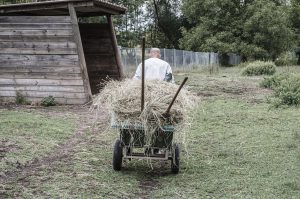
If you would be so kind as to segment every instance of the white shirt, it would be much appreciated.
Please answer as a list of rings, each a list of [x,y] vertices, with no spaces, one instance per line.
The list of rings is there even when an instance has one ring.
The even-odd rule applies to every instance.
[[[146,60],[145,61],[145,79],[150,80],[164,80],[166,76],[166,74],[172,74],[172,81],[170,82],[174,82],[174,79],[170,65],[166,62],[158,58],[150,58]],[[135,75],[134,75],[133,79],[141,79],[142,69],[142,64],[139,64],[136,71]]]

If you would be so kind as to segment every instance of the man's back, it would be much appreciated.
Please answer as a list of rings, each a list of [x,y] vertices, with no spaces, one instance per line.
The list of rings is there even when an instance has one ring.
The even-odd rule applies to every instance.
[[[145,79],[152,80],[159,80],[170,81],[174,83],[174,79],[172,75],[172,70],[169,64],[166,62],[160,59],[160,50],[156,48],[152,48],[150,51],[150,58],[146,60],[145,61]],[[134,79],[141,79],[142,69],[142,64],[140,64],[137,68],[135,75],[133,78]]]
[[[165,80],[166,76],[166,74],[172,73],[170,65],[166,62],[158,58],[150,58],[146,60],[145,61],[145,79],[152,80]],[[137,69],[134,79],[141,79],[141,64],[140,64]]]

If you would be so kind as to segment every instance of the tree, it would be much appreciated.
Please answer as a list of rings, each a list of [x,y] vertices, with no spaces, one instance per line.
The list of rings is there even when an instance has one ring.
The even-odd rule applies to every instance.
[[[157,34],[151,38],[152,43],[157,43],[157,47],[158,46],[173,48],[179,48],[179,40],[182,36],[181,32],[177,30],[179,30],[183,24],[184,20],[181,14],[180,10],[181,2],[178,0],[152,0],[153,5],[148,8],[152,8],[154,13],[153,18],[154,20],[150,29],[151,34]],[[149,13],[151,13],[151,9],[148,9]]]
[[[237,25],[239,14],[239,1],[223,0],[185,0],[183,3],[183,13],[187,18],[190,24],[194,24],[194,27],[190,29],[183,29],[183,33],[184,37],[181,41],[181,47],[185,49],[197,51],[231,52],[237,47],[235,47],[236,36],[238,36],[239,28]]]
[[[257,59],[274,59],[278,57],[281,53],[291,49],[293,45],[294,33],[289,22],[288,17],[288,9],[282,5],[278,5],[274,2],[266,0],[262,0],[260,1],[256,1],[250,5],[249,5],[245,14],[245,21],[243,27],[243,33],[241,36],[241,43],[239,51],[242,55],[249,57],[253,57]]]
[[[145,1],[141,0],[114,0],[111,2],[124,5],[128,9],[126,14],[122,16],[115,17],[115,23],[117,27],[118,37],[121,45],[129,47],[134,47],[140,44],[140,40],[142,36],[147,36],[147,46],[167,47],[174,48],[178,47],[179,43],[179,39],[181,36],[181,32],[177,30],[179,30],[182,25],[184,21],[181,14],[180,10],[181,2],[180,0],[149,0]]]
[[[290,15],[289,14],[291,25],[292,23],[292,27],[295,33],[295,45],[297,46],[296,51],[297,57],[298,55],[298,60],[297,64],[300,65],[300,0],[292,0],[291,4]]]
[[[242,1],[238,0],[185,0],[183,3],[183,12],[193,26],[191,29],[183,29],[183,37],[180,42],[180,46],[185,49],[197,51],[209,51],[218,52],[223,54],[231,52],[240,54],[245,58],[270,59],[274,59],[282,52],[290,49],[293,43],[294,35],[288,20],[288,15],[283,6],[279,1],[274,2],[270,0],[246,0]]]

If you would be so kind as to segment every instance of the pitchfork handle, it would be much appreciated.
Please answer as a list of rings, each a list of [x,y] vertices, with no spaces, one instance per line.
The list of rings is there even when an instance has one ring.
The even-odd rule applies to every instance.
[[[170,110],[174,103],[179,93],[184,85],[188,79],[188,77],[185,77],[183,81],[177,91],[170,104],[166,112],[165,113],[166,116],[169,114]]]

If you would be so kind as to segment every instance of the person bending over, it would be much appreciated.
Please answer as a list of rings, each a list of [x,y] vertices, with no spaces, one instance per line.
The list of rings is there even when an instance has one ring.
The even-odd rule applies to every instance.
[[[161,55],[160,53],[160,49],[156,48],[151,48],[150,53],[150,58],[146,60],[145,61],[145,79],[148,80],[161,80],[174,83],[174,78],[172,74],[172,70],[170,66],[167,62],[160,59]],[[136,72],[133,78],[134,79],[141,79],[142,73],[142,64],[139,64],[137,68]]]

